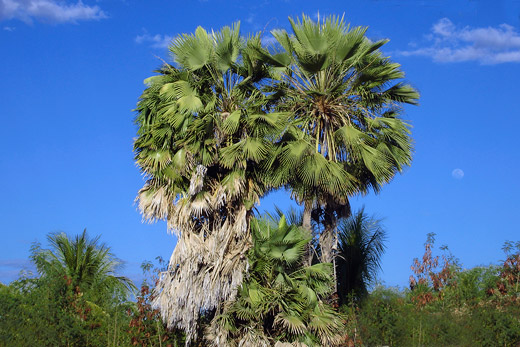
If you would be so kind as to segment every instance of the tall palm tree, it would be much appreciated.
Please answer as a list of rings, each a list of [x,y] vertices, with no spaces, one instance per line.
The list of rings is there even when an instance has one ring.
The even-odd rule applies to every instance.
[[[120,268],[122,264],[105,244],[99,243],[99,237],[91,239],[86,235],[86,228],[80,235],[76,235],[73,239],[68,237],[65,233],[53,233],[46,236],[51,248],[43,250],[39,244],[35,244],[31,250],[31,257],[36,266],[38,272],[43,276],[57,276],[63,278],[70,287],[78,294],[91,293],[90,297],[96,296],[101,297],[105,294],[113,294],[117,293],[127,295],[136,288],[129,278],[116,275],[116,271]]]
[[[379,50],[388,40],[370,41],[365,35],[367,28],[359,27],[350,28],[342,18],[332,16],[315,22],[305,15],[300,19],[290,19],[292,34],[284,30],[276,30],[272,32],[280,46],[269,49],[259,49],[259,55],[277,71],[278,83],[270,89],[278,100],[278,110],[291,113],[291,121],[284,134],[278,157],[279,169],[275,176],[278,183],[288,185],[299,202],[304,204],[304,226],[310,230],[312,217],[321,227],[320,244],[322,261],[330,263],[333,259],[337,222],[350,214],[349,197],[372,190],[376,192],[412,161],[412,147],[409,125],[399,117],[402,104],[417,104],[419,95],[412,87],[400,81],[404,76],[399,64],[394,63]]]
[[[368,294],[368,287],[375,278],[380,268],[380,261],[385,249],[386,232],[383,228],[380,220],[367,216],[363,208],[350,217],[341,221],[339,225],[338,242],[338,254],[336,262],[337,292],[341,302],[345,302],[350,294],[355,299],[361,299]]]
[[[249,253],[249,274],[247,280],[241,285],[237,299],[228,306],[221,315],[216,316],[207,330],[206,338],[214,346],[271,346],[277,341],[296,344],[301,342],[306,346],[332,346],[339,342],[344,329],[342,317],[323,301],[333,290],[333,278],[330,264],[321,263],[310,266],[304,266],[301,261],[307,244],[312,236],[308,231],[294,224],[289,225],[283,215],[279,219],[271,218],[253,219],[251,223],[253,246]]]
[[[160,306],[163,317],[169,326],[175,326],[185,330],[188,342],[197,336],[197,322],[202,311],[207,316],[221,311],[225,301],[232,300],[242,281],[247,265],[246,255],[250,245],[249,223],[253,206],[270,187],[268,176],[269,158],[273,150],[273,140],[282,130],[286,122],[284,114],[269,112],[268,103],[260,88],[270,73],[256,53],[261,44],[260,35],[242,39],[238,24],[210,33],[199,27],[193,35],[184,34],[173,40],[170,47],[175,64],[166,64],[158,71],[159,75],[146,79],[147,86],[137,106],[138,137],[135,142],[136,161],[147,178],[145,186],[139,191],[138,202],[144,218],[148,220],[166,219],[170,230],[178,235],[178,242],[170,260],[168,271],[163,274],[159,284],[156,304]]]

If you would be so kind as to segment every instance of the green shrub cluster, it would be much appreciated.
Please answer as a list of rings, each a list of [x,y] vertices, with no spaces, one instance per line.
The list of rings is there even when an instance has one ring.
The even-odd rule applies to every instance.
[[[121,263],[111,252],[109,247],[98,242],[98,237],[90,240],[84,232],[72,239],[63,233],[48,234],[50,249],[42,249],[39,244],[34,244],[31,250],[31,259],[38,271],[38,275],[27,272],[21,274],[20,278],[7,285],[0,284],[0,346],[78,346],[179,346],[183,343],[181,335],[174,331],[167,331],[157,311],[153,309],[150,303],[153,298],[148,283],[155,284],[157,268],[147,263],[143,268],[148,279],[138,292],[129,279],[114,274]],[[135,295],[135,301],[130,299]]]
[[[1,285],[0,290],[0,346],[112,346],[129,345],[129,338],[126,332],[130,318],[125,311],[134,304],[119,300],[117,297],[108,297],[92,302],[88,299],[88,295],[78,295],[67,283],[64,278],[29,278],[23,277],[7,285]]]
[[[517,346],[520,341],[520,307],[516,305],[500,306],[491,300],[485,300],[478,302],[474,305],[454,306],[430,305],[420,308],[412,302],[409,291],[399,291],[382,287],[375,290],[364,303],[357,315],[357,321],[360,337],[357,345],[376,346],[386,345],[391,346]]]
[[[433,235],[429,235],[421,261],[416,259],[412,267],[414,274],[410,280],[410,289],[400,289],[377,286],[360,305],[343,306],[349,317],[349,333],[350,346],[518,346],[520,342],[520,307],[519,303],[520,263],[520,247],[512,247],[512,243],[506,243],[506,260],[499,266],[493,265],[462,270],[457,260],[450,254],[442,256],[441,261],[432,255]]]

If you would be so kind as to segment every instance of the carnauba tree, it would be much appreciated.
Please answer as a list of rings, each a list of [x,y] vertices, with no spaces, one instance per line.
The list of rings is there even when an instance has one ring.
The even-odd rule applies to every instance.
[[[389,40],[371,41],[365,35],[367,27],[349,27],[341,17],[331,16],[316,22],[304,15],[302,19],[290,20],[292,32],[276,29],[272,33],[278,44],[270,49],[262,48],[258,53],[277,73],[277,83],[270,88],[277,99],[278,111],[290,113],[290,118],[279,149],[276,179],[278,184],[285,184],[292,192],[297,201],[305,205],[303,221],[305,227],[311,229],[311,216],[320,228],[321,262],[332,262],[336,240],[335,233],[338,220],[350,215],[349,197],[372,190],[377,192],[406,166],[412,162],[412,142],[408,123],[399,117],[402,104],[417,104],[419,95],[415,89],[401,81],[404,76],[399,64],[393,62],[379,50]]]
[[[138,137],[134,143],[135,160],[148,180],[136,198],[144,219],[151,221],[162,219],[167,221],[169,230],[177,235],[178,241],[170,260],[168,270],[161,276],[156,302],[167,325],[182,328],[186,333],[188,342],[197,336],[197,321],[201,314],[209,315],[218,314],[226,301],[232,300],[243,279],[248,264],[246,255],[251,243],[249,228],[252,209],[269,187],[268,175],[274,140],[286,124],[283,114],[268,111],[266,98],[260,89],[269,75],[264,62],[258,59],[256,52],[261,44],[260,35],[242,39],[238,24],[214,32],[208,32],[199,26],[193,35],[183,34],[172,41],[170,48],[175,64],[165,64],[157,71],[157,75],[146,80],[147,87],[138,102],[137,113]]]

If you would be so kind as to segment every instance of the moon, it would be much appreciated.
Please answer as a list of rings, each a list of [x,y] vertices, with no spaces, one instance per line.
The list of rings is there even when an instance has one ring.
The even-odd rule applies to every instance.
[[[458,168],[457,168],[452,171],[452,177],[459,180],[463,178],[464,176],[464,171],[462,169]]]

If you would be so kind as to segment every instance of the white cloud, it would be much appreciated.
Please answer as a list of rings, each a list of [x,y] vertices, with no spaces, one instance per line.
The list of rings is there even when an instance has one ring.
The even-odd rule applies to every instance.
[[[428,45],[411,50],[397,52],[405,56],[424,56],[431,57],[434,61],[447,63],[452,62],[459,62],[474,61],[484,64],[497,64],[511,62],[520,62],[520,34],[513,26],[506,24],[502,24],[497,27],[487,27],[475,28],[467,27],[459,28],[447,18],[443,18],[433,25],[431,32],[426,38]]]
[[[173,36],[163,35],[158,34],[154,35],[151,35],[147,33],[142,34],[144,35],[139,35],[135,38],[135,42],[139,44],[145,43],[149,43],[152,47],[157,48],[167,48],[170,44],[173,38]]]
[[[0,0],[0,20],[18,19],[30,24],[35,19],[46,22],[59,23],[77,23],[78,21],[97,20],[107,18],[107,15],[97,6],[90,6],[86,5],[80,0],[75,3],[69,3],[59,0]]]
[[[261,40],[263,45],[265,46],[269,46],[276,45],[278,42],[275,37],[269,33],[267,34],[262,35]]]
[[[464,176],[464,171],[461,169],[457,168],[452,171],[452,177],[456,179],[462,179]]]
[[[14,27],[4,26],[3,29],[4,31],[8,31],[11,32],[15,31],[16,28]]]

